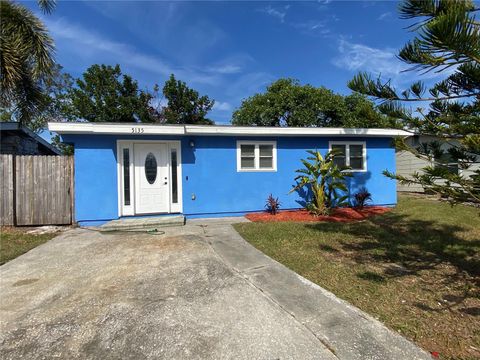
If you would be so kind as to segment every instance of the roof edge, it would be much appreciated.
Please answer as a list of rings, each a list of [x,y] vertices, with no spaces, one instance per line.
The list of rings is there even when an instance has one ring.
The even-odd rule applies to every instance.
[[[60,150],[43,138],[33,131],[17,122],[0,122],[0,131],[21,131],[33,138],[38,142],[56,154],[61,156],[62,152]]]
[[[260,127],[252,126],[248,127],[240,126],[212,125],[167,125],[135,123],[112,123],[48,122],[48,130],[63,134],[107,134],[156,135],[186,135],[209,136],[227,136],[231,135],[244,136],[351,136],[384,137],[411,136],[412,133],[404,130],[392,129],[352,128],[335,128],[295,127]]]

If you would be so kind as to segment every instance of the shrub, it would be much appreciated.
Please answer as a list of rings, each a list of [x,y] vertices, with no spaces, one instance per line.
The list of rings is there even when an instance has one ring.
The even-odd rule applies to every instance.
[[[305,168],[295,171],[300,174],[295,179],[297,183],[290,192],[296,191],[306,187],[311,191],[312,197],[307,200],[306,208],[314,215],[328,215],[332,208],[347,205],[348,195],[341,195],[340,192],[347,193],[347,187],[345,183],[347,177],[351,177],[352,173],[344,172],[334,163],[333,158],[338,152],[334,151],[330,151],[323,158],[319,151],[307,151],[312,155],[305,160],[301,160]]]
[[[360,209],[364,208],[364,207],[367,203],[368,202],[372,200],[371,193],[364,187],[354,194],[354,206]]]
[[[277,197],[275,199],[271,193],[267,199],[265,207],[266,207],[268,212],[273,215],[276,215],[279,209],[281,204]]]

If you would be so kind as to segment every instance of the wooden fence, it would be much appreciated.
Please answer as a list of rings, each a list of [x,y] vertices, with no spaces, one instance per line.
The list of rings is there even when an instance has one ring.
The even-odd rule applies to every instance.
[[[0,206],[0,225],[36,225],[71,224],[73,219],[73,156],[30,156],[0,155],[0,189],[1,193]]]

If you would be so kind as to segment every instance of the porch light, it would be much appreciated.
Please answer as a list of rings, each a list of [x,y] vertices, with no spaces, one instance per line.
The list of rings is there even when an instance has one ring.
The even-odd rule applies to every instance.
[[[189,146],[193,148],[195,145],[195,144],[194,140],[190,140],[189,142]]]

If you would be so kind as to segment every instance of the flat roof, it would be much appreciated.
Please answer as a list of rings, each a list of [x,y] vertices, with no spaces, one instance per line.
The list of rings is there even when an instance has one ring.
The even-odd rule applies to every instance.
[[[102,123],[80,122],[48,122],[48,130],[61,134],[106,134],[110,135],[119,134],[128,134],[137,136],[148,135],[185,135],[208,136],[229,136],[233,135],[242,136],[348,136],[381,137],[412,136],[411,132],[398,129],[351,128],[304,127],[272,127],[220,125],[172,125],[137,123]]]

